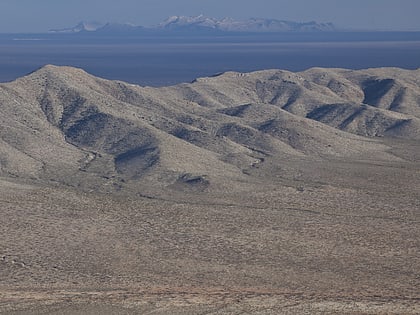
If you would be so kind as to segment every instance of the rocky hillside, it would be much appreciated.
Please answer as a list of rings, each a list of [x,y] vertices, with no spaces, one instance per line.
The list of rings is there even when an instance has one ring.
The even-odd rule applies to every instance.
[[[384,160],[399,159],[388,152],[389,148],[378,141],[378,137],[398,137],[420,140],[420,70],[412,71],[397,69],[372,69],[357,71],[338,69],[312,69],[299,73],[277,70],[269,70],[250,73],[229,72],[213,77],[197,79],[192,83],[160,88],[141,87],[118,81],[109,81],[92,76],[79,69],[67,67],[47,66],[13,82],[0,85],[0,163],[2,176],[9,176],[65,183],[74,186],[111,187],[118,190],[130,183],[143,183],[180,189],[209,190],[230,188],[232,182],[239,183],[261,176],[273,175],[273,170],[291,159],[338,159],[343,158],[362,159],[375,155]]]

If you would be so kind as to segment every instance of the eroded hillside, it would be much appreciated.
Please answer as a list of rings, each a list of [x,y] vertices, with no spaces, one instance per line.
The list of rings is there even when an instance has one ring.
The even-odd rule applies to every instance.
[[[153,185],[160,187],[189,187],[200,190],[213,188],[222,190],[232,186],[230,182],[240,183],[255,178],[267,176],[267,172],[260,171],[266,165],[279,165],[292,159],[326,159],[349,158],[358,160],[376,156],[385,161],[393,161],[399,158],[389,153],[389,147],[375,140],[379,137],[398,137],[414,140],[420,139],[420,94],[418,84],[418,72],[396,69],[376,69],[357,71],[337,69],[313,69],[300,73],[272,70],[249,73],[226,73],[215,77],[197,79],[194,83],[162,88],[150,88],[96,78],[79,69],[64,67],[47,66],[12,83],[1,84],[1,170],[4,175],[60,182],[68,185],[110,190],[118,189],[131,183]]]

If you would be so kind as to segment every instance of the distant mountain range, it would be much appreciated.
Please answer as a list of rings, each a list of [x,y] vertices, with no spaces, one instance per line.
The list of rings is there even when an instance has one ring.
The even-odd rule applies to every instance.
[[[157,28],[175,30],[180,30],[184,29],[189,30],[215,30],[227,32],[273,32],[296,31],[331,31],[336,29],[332,23],[304,22],[303,23],[290,21],[271,19],[253,18],[246,20],[239,21],[231,18],[224,18],[219,20],[214,18],[210,18],[202,15],[190,17],[180,16],[173,16],[167,19],[158,26]]]
[[[190,32],[257,32],[261,33],[268,32],[305,32],[332,31],[336,30],[335,26],[331,23],[307,22],[296,22],[272,19],[254,18],[243,20],[236,20],[232,18],[227,18],[219,19],[207,17],[203,15],[197,16],[173,16],[168,18],[158,25],[151,27],[146,27],[129,24],[115,24],[111,23],[103,24],[95,22],[81,22],[73,27],[61,29],[51,29],[49,33],[68,33],[93,32],[129,32],[152,31],[167,31]]]

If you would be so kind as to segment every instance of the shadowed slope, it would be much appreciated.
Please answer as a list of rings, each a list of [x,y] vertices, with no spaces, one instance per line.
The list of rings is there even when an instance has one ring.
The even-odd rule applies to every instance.
[[[363,136],[396,136],[408,138],[419,139],[420,135],[420,93],[418,79],[418,71],[401,70],[375,69],[354,71],[341,69],[323,69],[315,68],[299,73],[276,70],[267,70],[244,74],[231,72],[211,78],[202,78],[178,92],[181,96],[204,106],[225,107],[237,106],[250,103],[263,103],[279,107],[301,117],[307,117],[328,124],[333,127]],[[388,82],[388,90],[373,82]],[[399,129],[402,124],[405,126],[403,130]],[[217,91],[216,95],[211,91]],[[376,91],[374,96],[372,91]]]

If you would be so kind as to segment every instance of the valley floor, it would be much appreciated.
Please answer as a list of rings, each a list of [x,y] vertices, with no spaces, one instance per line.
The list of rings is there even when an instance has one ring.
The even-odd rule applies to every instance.
[[[420,313],[420,242],[420,170],[418,160],[419,146],[414,142],[405,144],[393,141],[393,154],[406,158],[402,162],[348,161],[312,162],[312,167],[302,162],[299,175],[294,178],[267,179],[264,185],[252,184],[249,191],[239,190],[225,193],[187,192],[165,196],[131,192],[110,194],[79,191],[71,187],[40,185],[18,179],[4,178],[0,180],[1,233],[0,248],[0,314],[41,314],[416,314]],[[260,175],[260,184],[265,177]]]
[[[106,291],[70,290],[45,291],[5,292],[0,293],[5,302],[2,303],[5,314],[22,315],[50,314],[55,315],[85,314],[89,315],[138,314],[182,315],[187,314],[297,314],[418,314],[420,310],[418,300],[400,299],[393,297],[385,298],[381,297],[307,296],[301,293],[257,291],[246,290],[242,292],[219,289],[210,290],[185,288],[171,289],[161,288],[145,292],[141,290],[110,290]],[[20,307],[7,306],[14,303],[18,298]]]

